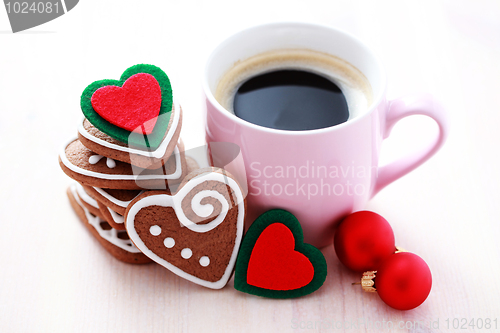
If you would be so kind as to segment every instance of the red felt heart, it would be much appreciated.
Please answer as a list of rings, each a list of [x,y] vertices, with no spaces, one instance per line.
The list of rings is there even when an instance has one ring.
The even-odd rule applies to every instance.
[[[117,86],[107,86],[97,89],[93,94],[91,98],[91,103],[94,110],[102,117],[106,120],[115,125],[126,130],[146,134],[150,134],[153,130],[160,111],[161,103],[161,89],[159,84],[155,77],[150,74],[144,73],[138,73],[127,79],[121,87]]]
[[[260,235],[255,244],[250,257],[247,273],[247,284],[270,290],[294,290],[307,285],[311,282],[314,276],[314,267],[308,258],[303,254],[294,250],[295,246],[295,240],[292,232],[283,223],[273,223],[266,228]]]

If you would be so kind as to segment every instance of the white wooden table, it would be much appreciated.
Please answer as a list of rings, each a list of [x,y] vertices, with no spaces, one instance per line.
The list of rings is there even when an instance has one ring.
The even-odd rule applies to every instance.
[[[67,15],[21,34],[10,34],[6,13],[0,8],[0,172],[2,178],[0,194],[0,332],[139,332],[178,331],[257,332],[308,331],[333,331],[362,332],[367,331],[444,332],[463,322],[479,324],[490,317],[492,328],[500,326],[500,287],[496,280],[500,275],[500,204],[500,127],[500,5],[499,1],[433,0],[409,1],[261,1],[242,2],[228,1],[111,1],[83,0]],[[329,269],[325,285],[313,295],[293,300],[271,300],[245,295],[233,289],[231,283],[221,291],[212,291],[180,279],[158,265],[135,266],[120,263],[104,251],[77,219],[66,198],[65,189],[72,181],[58,168],[57,155],[62,144],[76,133],[76,125],[81,116],[78,99],[86,84],[98,79],[118,77],[125,68],[136,63],[153,63],[163,68],[175,82],[175,92],[185,111],[182,136],[188,149],[204,144],[201,75],[206,57],[214,45],[232,33],[249,26],[279,20],[297,20],[337,26],[361,38],[380,55],[388,71],[390,97],[416,92],[430,92],[439,98],[448,109],[453,122],[451,135],[443,150],[423,166],[382,191],[365,207],[384,215],[394,227],[397,244],[425,258],[433,273],[433,289],[427,301],[415,310],[403,312],[390,309],[374,294],[366,294],[352,284],[359,276],[346,270],[338,261],[331,245],[323,250]],[[432,121],[416,117],[399,123],[383,148],[386,161],[418,145],[436,129]],[[489,331],[468,326],[469,331]],[[420,320],[426,327],[414,327]]]

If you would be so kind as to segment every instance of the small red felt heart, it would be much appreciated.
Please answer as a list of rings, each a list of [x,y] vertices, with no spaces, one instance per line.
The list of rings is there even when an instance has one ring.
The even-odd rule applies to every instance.
[[[106,120],[115,125],[126,130],[146,134],[150,134],[153,130],[160,111],[161,103],[161,89],[159,84],[155,77],[150,74],[144,73],[138,73],[127,79],[121,87],[117,86],[105,86],[98,89],[94,92],[91,98],[91,103],[94,110],[102,117]]]
[[[247,273],[247,284],[270,290],[294,290],[307,285],[311,282],[314,276],[314,267],[308,258],[303,254],[294,250],[295,246],[295,240],[292,232],[283,223],[273,223],[266,228],[260,235],[255,244],[250,257]]]

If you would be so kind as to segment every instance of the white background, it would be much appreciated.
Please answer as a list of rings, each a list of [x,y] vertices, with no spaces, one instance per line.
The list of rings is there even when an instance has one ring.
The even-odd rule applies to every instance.
[[[439,321],[439,329],[424,329],[418,332],[446,331],[446,318],[492,318],[500,325],[500,271],[499,174],[500,110],[500,3],[496,1],[434,0],[400,1],[233,1],[112,1],[82,0],[73,10],[53,21],[21,33],[11,34],[6,12],[0,7],[0,154],[0,332],[40,331],[193,331],[288,331],[297,325],[304,327],[311,323],[364,319],[373,323],[409,321]],[[99,79],[118,78],[123,70],[136,63],[150,63],[162,67],[174,81],[174,92],[184,107],[182,136],[188,149],[204,143],[203,106],[201,80],[204,63],[211,49],[226,37],[241,29],[257,24],[285,20],[314,22],[341,28],[359,37],[379,54],[388,72],[390,97],[419,92],[430,92],[443,102],[452,119],[451,135],[444,148],[427,163],[382,191],[365,207],[381,214],[392,224],[398,245],[418,254],[428,262],[433,274],[433,289],[427,301],[415,310],[403,312],[390,309],[374,294],[363,294],[359,287],[350,285],[359,278],[339,264],[331,245],[323,249],[329,268],[327,282],[316,293],[300,299],[283,301],[257,298],[237,292],[230,283],[223,291],[208,290],[178,278],[158,265],[136,266],[121,263],[106,253],[81,224],[69,205],[65,192],[71,181],[60,169],[57,162],[58,150],[67,139],[76,136],[76,125],[81,116],[78,97],[89,83]],[[400,122],[384,145],[384,161],[394,158],[421,144],[436,128],[430,120],[413,117]],[[365,326],[345,330],[365,331]]]

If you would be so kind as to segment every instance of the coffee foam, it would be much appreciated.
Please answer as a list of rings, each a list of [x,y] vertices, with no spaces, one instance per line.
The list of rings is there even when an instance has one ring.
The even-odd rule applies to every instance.
[[[346,61],[332,55],[315,51],[304,49],[283,49],[262,53],[237,62],[223,75],[218,84],[215,93],[216,100],[227,110],[234,114],[233,105],[235,93],[243,83],[252,77],[268,72],[284,69],[295,69],[308,71],[325,77],[334,82],[342,91],[346,99],[349,111],[349,120],[361,115],[370,105],[373,99],[373,95],[371,85],[363,74],[355,67]]]

